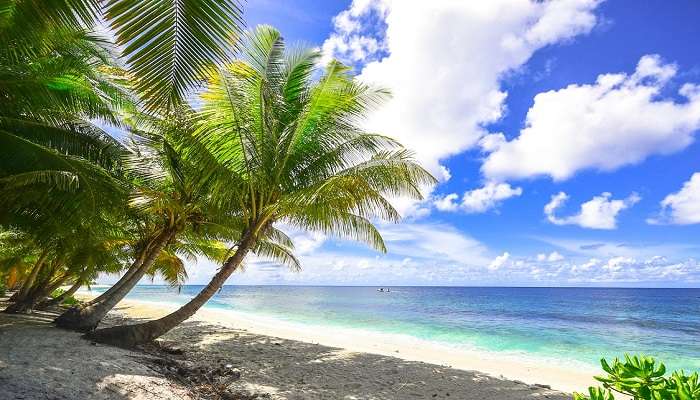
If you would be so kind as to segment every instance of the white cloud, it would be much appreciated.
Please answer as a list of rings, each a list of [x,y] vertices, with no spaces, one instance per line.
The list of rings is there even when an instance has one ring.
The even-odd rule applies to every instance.
[[[661,254],[666,255],[672,255],[678,258],[688,258],[696,256],[700,248],[699,244],[689,243],[674,243],[654,241],[650,242],[629,243],[622,241],[608,241],[596,239],[586,239],[555,237],[541,237],[533,237],[535,239],[564,250],[574,256],[584,256],[588,258],[602,259],[620,256],[639,259],[648,258],[652,258]]]
[[[565,88],[541,93],[534,97],[534,104],[528,112],[525,127],[517,138],[505,143],[500,136],[486,137],[484,150],[490,153],[482,166],[482,171],[487,178],[504,180],[546,175],[556,180],[566,180],[578,171],[588,169],[611,171],[626,165],[636,164],[653,154],[669,154],[686,148],[694,139],[694,134],[700,127],[700,85],[684,84],[678,93],[688,101],[675,102],[671,99],[660,98],[670,79],[676,75],[676,65],[664,63],[658,55],[647,55],[641,58],[634,73],[630,75],[622,73],[600,75],[594,84],[572,84]]]
[[[416,259],[427,259],[455,264],[482,266],[489,264],[489,260],[487,247],[477,240],[450,225],[444,224],[412,223],[404,223],[399,225],[389,224],[380,226],[380,232],[385,240],[389,254]]]
[[[233,277],[237,283],[248,284],[271,283],[342,284],[426,284],[465,283],[487,271],[492,258],[486,246],[466,234],[447,224],[404,223],[400,225],[388,224],[378,226],[389,250],[387,254],[381,254],[363,249],[345,242],[329,241],[321,248],[311,253],[299,256],[303,266],[302,272],[294,273],[266,262],[251,262],[245,273]]]
[[[617,225],[617,215],[622,211],[636,204],[641,198],[635,193],[632,194],[625,199],[611,199],[612,194],[608,192],[603,193],[582,204],[581,204],[579,213],[565,217],[559,217],[555,215],[556,211],[566,202],[569,197],[566,193],[561,192],[552,196],[550,202],[544,208],[544,212],[548,220],[552,223],[558,225],[577,225],[585,228],[600,229],[615,229]]]
[[[327,239],[325,235],[321,233],[315,232],[296,232],[292,235],[290,235],[292,240],[294,244],[294,249],[296,254],[302,255],[309,254],[315,251],[320,248]]]
[[[522,195],[522,189],[518,187],[514,188],[507,183],[503,183],[488,182],[483,187],[465,192],[460,202],[456,202],[459,196],[455,193],[449,194],[441,198],[435,199],[434,204],[437,209],[443,211],[454,211],[461,210],[468,213],[481,213],[497,207],[502,201],[512,197],[516,197]]]
[[[565,257],[556,251],[552,251],[549,255],[542,253],[538,254],[536,258],[538,259],[536,260],[542,262],[546,261],[551,262],[556,262],[564,260]]]
[[[341,247],[327,246],[310,254],[300,256],[304,269],[299,273],[292,272],[285,268],[263,260],[249,259],[245,270],[232,276],[228,283],[243,284],[310,284],[407,285],[425,284],[446,285],[565,285],[614,285],[655,286],[696,285],[700,283],[700,265],[694,258],[678,258],[673,261],[658,255],[633,255],[613,254],[608,256],[566,260],[547,263],[536,261],[529,257],[518,257],[506,251],[495,257],[486,257],[479,252],[478,262],[469,261],[469,254],[459,261],[444,258],[444,250],[425,253],[416,250],[417,257],[406,257],[395,254],[379,255],[372,253],[347,252]],[[190,268],[190,284],[205,284],[217,270],[218,265],[201,259],[194,268]],[[109,277],[101,276],[99,282],[104,283],[116,281],[117,276]],[[419,241],[425,236],[412,236]],[[677,256],[676,252],[670,251],[668,255]],[[542,254],[548,258],[552,254]],[[405,244],[410,245],[410,238]],[[162,284],[161,279],[155,281]]]
[[[648,223],[657,224],[667,223],[683,225],[700,223],[700,173],[694,173],[688,181],[684,183],[682,188],[678,192],[667,195],[660,203],[662,209],[659,217],[648,219]]]
[[[507,252],[502,253],[504,254],[498,256],[489,264],[488,269],[490,271],[495,271],[499,269],[509,260],[510,256],[511,255]]]
[[[603,260],[594,258],[580,264],[571,265],[563,278],[573,283],[605,284],[622,283],[622,282],[634,284],[640,282],[673,282],[696,283],[700,281],[700,275],[697,261],[693,259],[672,262],[661,256],[655,256],[641,260],[631,257],[616,256]]]
[[[384,1],[366,0],[353,0],[349,8],[341,12],[333,18],[334,31],[322,45],[323,58],[322,63],[327,63],[333,57],[339,58],[347,62],[367,62],[369,57],[375,56],[378,51],[383,50],[384,44],[384,39],[380,32],[381,26],[369,25],[370,15],[381,21],[386,17],[388,4]]]
[[[473,147],[485,133],[483,126],[502,118],[507,93],[501,89],[500,82],[505,73],[519,68],[540,48],[589,32],[597,22],[593,12],[600,0],[563,0],[552,2],[521,0],[460,1],[443,0],[421,1],[389,0],[356,0],[334,19],[335,31],[323,46],[327,56],[334,55],[351,63],[364,62],[359,78],[389,88],[394,97],[369,120],[369,129],[393,136],[417,153],[417,157],[437,176],[446,179],[444,167],[439,166],[440,160]],[[372,55],[371,47],[378,50]]]

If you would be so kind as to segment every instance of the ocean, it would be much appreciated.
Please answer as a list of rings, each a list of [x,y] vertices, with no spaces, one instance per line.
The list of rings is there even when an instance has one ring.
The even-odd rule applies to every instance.
[[[644,353],[662,359],[668,368],[700,372],[700,289],[564,288],[448,287],[392,287],[390,292],[379,292],[376,287],[258,286],[225,286],[205,307],[236,311],[308,326],[367,330],[385,334],[399,334],[458,348],[532,356],[550,360],[574,361],[597,367],[601,357],[612,358],[627,353]],[[184,304],[203,287],[189,284],[179,290],[164,286],[144,285],[135,287],[128,299]]]

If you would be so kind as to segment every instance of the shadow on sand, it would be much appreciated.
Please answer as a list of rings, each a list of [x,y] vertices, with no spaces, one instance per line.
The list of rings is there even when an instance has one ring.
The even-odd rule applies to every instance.
[[[309,343],[271,337],[197,321],[186,322],[163,337],[161,343],[166,348],[175,348],[182,350],[169,355],[162,351],[132,351],[94,344],[81,338],[80,334],[55,328],[51,323],[56,314],[47,311],[28,315],[0,315],[0,399],[169,399],[212,398],[188,390],[185,386],[192,388],[192,377],[170,372],[164,361],[190,366],[190,371],[209,371],[218,366],[235,369],[237,378],[227,384],[228,392],[244,398],[300,400],[334,399],[431,399],[492,400],[571,399],[569,395],[542,386],[496,378],[474,371],[467,371],[380,355],[353,352]],[[107,324],[140,322],[111,314]]]
[[[0,313],[0,399],[6,400],[23,399],[89,399],[112,400],[141,399],[189,399],[188,390],[168,380],[141,362],[142,354],[131,351],[93,344],[81,338],[81,334],[55,328],[51,323],[57,314],[50,312],[38,312],[31,314],[12,315]],[[4,304],[0,303],[0,309],[4,309]]]
[[[571,399],[569,395],[540,386],[496,378],[474,371],[467,371],[380,355],[349,352],[345,350],[309,343],[270,337],[201,322],[187,322],[164,337],[164,342],[184,350],[184,355],[177,356],[199,365],[231,364],[240,370],[242,378],[231,384],[238,393],[267,394],[274,399],[390,399],[394,400],[413,399],[511,400],[540,399]]]

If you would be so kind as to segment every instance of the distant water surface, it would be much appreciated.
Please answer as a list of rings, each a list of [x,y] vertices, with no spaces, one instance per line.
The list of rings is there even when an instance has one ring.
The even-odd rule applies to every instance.
[[[428,287],[395,287],[389,292],[379,292],[373,287],[250,286],[226,286],[206,305],[213,308],[235,310],[294,323],[341,328],[370,330],[382,333],[408,335],[446,345],[487,351],[517,353],[559,360],[573,360],[597,366],[599,358],[619,356],[626,352],[652,354],[665,361],[668,367],[700,371],[700,289],[538,288]],[[187,285],[179,292],[166,286],[137,286],[127,298],[182,304],[195,295],[203,286]]]

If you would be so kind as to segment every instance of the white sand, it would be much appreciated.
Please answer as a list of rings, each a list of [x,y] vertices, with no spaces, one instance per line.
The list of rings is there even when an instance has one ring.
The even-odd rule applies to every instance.
[[[332,329],[288,323],[232,311],[204,308],[194,317],[164,336],[161,341],[167,346],[180,348],[185,354],[146,353],[93,344],[73,332],[64,331],[50,326],[51,315],[14,316],[0,315],[0,399],[50,399],[54,400],[93,399],[111,400],[144,399],[217,399],[190,380],[200,371],[210,371],[218,366],[235,369],[239,376],[219,387],[234,395],[230,399],[289,400],[397,400],[414,399],[507,400],[569,400],[572,396],[535,383],[548,385],[561,390],[583,390],[589,383],[593,371],[584,370],[578,365],[550,364],[545,361],[520,355],[493,353],[447,347],[409,337],[343,329]],[[175,304],[126,300],[108,317],[108,324],[125,322],[118,314],[138,319],[159,317],[176,308]],[[168,360],[179,365],[189,365],[188,373],[157,367]]]
[[[400,358],[404,360],[424,362],[469,371],[479,371],[491,376],[520,381],[530,384],[546,384],[555,389],[567,392],[577,391],[584,392],[588,386],[597,384],[591,377],[600,372],[590,366],[575,362],[567,363],[560,361],[546,360],[519,354],[508,354],[465,349],[444,346],[407,336],[384,334],[373,332],[301,325],[228,310],[203,308],[190,321],[213,323],[261,335],[281,338],[343,349],[348,352],[376,354]],[[125,300],[117,307],[119,311],[136,318],[153,318],[162,316],[178,307],[174,304],[129,300]],[[213,335],[206,340],[217,341]]]
[[[54,328],[50,323],[55,314],[39,313],[32,315],[14,315],[0,314],[0,399],[5,400],[25,399],[76,400],[88,399],[95,400],[192,400],[189,389],[171,381],[150,368],[142,362],[143,354],[107,346],[95,345],[81,338],[79,333]],[[0,301],[0,309],[4,308]]]

